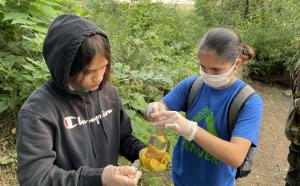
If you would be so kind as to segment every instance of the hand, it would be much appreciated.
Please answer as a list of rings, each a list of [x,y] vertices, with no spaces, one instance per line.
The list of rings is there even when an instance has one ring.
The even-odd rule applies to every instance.
[[[197,126],[198,126],[196,122],[188,120],[179,113],[175,111],[161,111],[163,112],[159,112],[153,113],[151,114],[151,118],[152,116],[156,122],[155,122],[152,124],[156,127],[162,127],[169,128],[175,131],[180,135],[185,137],[186,139],[190,141],[194,139],[197,130]]]
[[[141,150],[139,158],[142,165],[150,170],[154,172],[162,172],[166,170],[167,166],[167,165],[170,161],[170,157],[169,153],[164,150],[160,150],[158,149],[154,146],[150,144],[149,143],[148,147]]]
[[[151,122],[155,122],[155,120],[151,115],[152,113],[156,113],[162,111],[166,111],[167,109],[164,103],[160,102],[153,102],[148,104],[144,114],[145,119]]]
[[[104,169],[101,177],[103,185],[108,186],[136,186],[140,177],[141,177],[142,173],[141,171],[136,171],[133,167],[127,166],[117,166],[109,165],[104,168]]]

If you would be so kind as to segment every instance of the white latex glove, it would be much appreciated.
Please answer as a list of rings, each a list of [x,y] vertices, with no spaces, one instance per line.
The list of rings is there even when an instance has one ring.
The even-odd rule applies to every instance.
[[[198,126],[196,122],[192,121],[189,120],[182,116],[179,112],[173,111],[164,111],[160,112],[152,113],[151,116],[157,122],[155,122],[152,124],[156,127],[162,127],[169,128],[175,131],[180,135],[184,137],[188,140],[190,141],[194,139],[197,129]]]
[[[148,104],[144,114],[145,119],[151,122],[155,122],[155,118],[151,117],[151,114],[154,113],[164,111],[168,110],[167,109],[165,104],[161,102],[153,102]]]
[[[135,168],[128,166],[117,166],[109,165],[104,168],[104,169],[101,177],[103,185],[108,186],[136,186],[140,177],[141,177],[142,173],[141,171],[137,171]]]

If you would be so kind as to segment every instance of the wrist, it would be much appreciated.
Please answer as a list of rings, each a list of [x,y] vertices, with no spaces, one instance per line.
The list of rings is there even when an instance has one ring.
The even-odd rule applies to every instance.
[[[189,128],[189,134],[185,137],[188,141],[192,141],[195,137],[197,131],[198,125],[196,122],[188,120]]]
[[[141,157],[145,152],[147,149],[147,147],[143,148],[139,151],[139,158],[141,158]]]

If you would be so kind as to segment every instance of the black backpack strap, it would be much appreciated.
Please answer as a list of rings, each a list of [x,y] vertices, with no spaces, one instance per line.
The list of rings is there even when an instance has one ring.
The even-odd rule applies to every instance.
[[[232,132],[239,113],[245,103],[251,95],[255,94],[255,91],[250,85],[246,84],[242,87],[241,87],[239,91],[238,91],[233,99],[230,104],[229,108],[227,122],[228,120],[228,130],[230,134]],[[189,108],[193,102],[195,98],[198,93],[199,88],[203,85],[204,82],[202,76],[199,76],[193,83],[191,86],[187,102],[187,108]]]
[[[188,97],[187,104],[187,109],[191,106],[195,98],[198,93],[199,88],[201,87],[204,81],[203,80],[202,76],[199,76],[193,83],[191,86]]]
[[[251,95],[255,94],[255,90],[249,85],[245,84],[244,86],[240,88],[240,89],[236,94],[229,106],[228,115],[227,122],[228,120],[228,130],[230,134],[233,130],[239,113],[245,103]]]

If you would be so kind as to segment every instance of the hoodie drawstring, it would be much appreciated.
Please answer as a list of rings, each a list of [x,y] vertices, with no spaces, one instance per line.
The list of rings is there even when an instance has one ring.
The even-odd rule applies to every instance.
[[[105,136],[106,136],[106,140],[108,140],[108,138],[107,131],[105,129],[102,118],[101,117],[100,122],[101,123]],[[101,107],[100,100],[99,95],[100,97],[98,90],[97,92],[97,96],[99,108],[101,113],[102,113],[102,108]]]
[[[91,144],[94,157],[97,158],[96,152],[95,148],[94,139],[93,133],[90,125],[88,125],[90,135],[91,139],[90,142],[91,140]],[[85,112],[87,119],[89,119],[89,117],[86,107],[85,99],[83,98],[82,97],[83,100]]]

